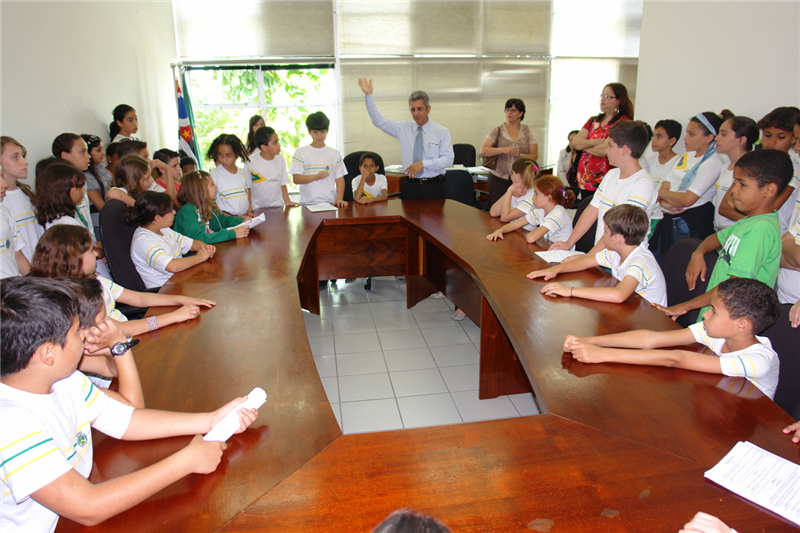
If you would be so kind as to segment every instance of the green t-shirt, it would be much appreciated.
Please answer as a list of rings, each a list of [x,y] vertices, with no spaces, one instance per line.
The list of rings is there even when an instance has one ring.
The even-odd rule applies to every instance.
[[[709,280],[708,290],[714,289],[721,282],[733,277],[756,279],[774,289],[776,283],[782,250],[779,219],[777,213],[773,213],[743,218],[731,226],[722,230],[716,234],[722,248]],[[702,308],[697,321],[702,321],[702,316],[709,307]]]

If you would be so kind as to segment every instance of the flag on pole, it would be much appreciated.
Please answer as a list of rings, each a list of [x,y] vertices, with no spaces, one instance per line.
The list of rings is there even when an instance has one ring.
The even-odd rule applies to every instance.
[[[199,160],[196,154],[197,147],[194,136],[182,90],[180,80],[177,75],[177,69],[175,76],[176,92],[176,96],[179,119],[179,144],[180,150],[184,152],[187,156],[194,158],[199,164]]]

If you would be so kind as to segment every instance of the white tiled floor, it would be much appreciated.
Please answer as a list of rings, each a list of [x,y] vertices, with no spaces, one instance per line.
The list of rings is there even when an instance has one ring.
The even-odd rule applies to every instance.
[[[539,413],[532,394],[521,394],[486,400],[478,400],[480,328],[469,320],[455,322],[450,319],[453,307],[449,300],[424,300],[409,311],[405,305],[405,284],[392,277],[372,278],[372,291],[364,291],[362,279],[347,284],[344,279],[321,293],[322,312],[320,316],[304,312],[309,341],[321,379],[335,415],[345,434],[439,425],[532,415]]]

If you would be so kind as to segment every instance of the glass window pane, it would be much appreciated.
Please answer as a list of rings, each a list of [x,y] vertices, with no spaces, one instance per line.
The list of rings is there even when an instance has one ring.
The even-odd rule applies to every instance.
[[[553,0],[552,41],[552,55],[562,57],[601,57],[638,58],[643,4],[643,0]]]
[[[271,0],[267,1],[239,0],[232,2],[210,2],[206,0],[174,0],[173,4],[179,56],[184,59],[205,60],[217,58],[238,58],[292,56],[299,57],[334,56],[333,10],[333,0]]]
[[[570,58],[553,60],[551,71],[551,103],[549,121],[550,122],[547,159],[548,164],[556,164],[560,149],[566,148],[568,133],[572,130],[580,130],[589,118],[600,113],[599,104],[600,95],[606,83],[617,82],[623,83],[628,90],[629,98],[633,101],[635,110],[638,61],[634,59],[618,59]]]
[[[258,104],[258,90],[257,79],[258,71],[253,69],[237,70],[197,70],[191,69],[189,73],[191,84],[191,96],[193,105],[211,105],[216,104],[247,103]]]
[[[314,105],[327,105],[336,101],[335,75],[333,69],[294,69],[292,70],[266,70],[262,73],[264,82],[265,96],[265,102],[269,105],[283,105],[290,106],[303,104]]]
[[[337,5],[338,26],[341,54],[353,56],[441,54],[508,54],[545,55],[549,53],[551,3],[547,1],[538,2],[479,0],[452,0],[353,2],[338,0]]]

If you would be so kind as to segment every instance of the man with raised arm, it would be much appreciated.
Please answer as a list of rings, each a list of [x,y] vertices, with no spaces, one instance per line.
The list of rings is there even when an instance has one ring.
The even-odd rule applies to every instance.
[[[366,107],[373,124],[383,131],[399,140],[401,149],[402,163],[407,177],[403,181],[401,192],[401,199],[445,199],[444,183],[445,177],[445,169],[453,164],[454,154],[450,133],[448,129],[429,120],[430,107],[428,95],[422,91],[415,91],[408,97],[412,121],[395,121],[385,118],[379,111],[373,95],[373,86],[372,79],[360,78],[358,83],[365,94]]]

